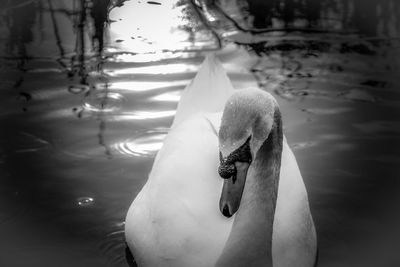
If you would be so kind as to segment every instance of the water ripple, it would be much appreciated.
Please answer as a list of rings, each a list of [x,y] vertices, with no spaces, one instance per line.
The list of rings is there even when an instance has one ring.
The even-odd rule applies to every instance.
[[[139,111],[128,112],[113,116],[112,120],[115,121],[119,121],[138,120],[159,119],[165,118],[172,117],[176,114],[176,110],[155,111],[147,111],[137,110]]]
[[[156,101],[159,102],[179,102],[179,99],[180,101],[182,91],[180,90],[176,91],[173,91],[160,94],[150,98],[150,100]]]
[[[124,224],[125,223],[121,222],[108,227],[111,230],[103,236],[105,237],[98,243],[98,248],[108,259],[110,266],[127,266],[127,262],[125,254],[126,246],[124,234]],[[132,266],[136,266],[135,262]]]
[[[79,197],[77,200],[77,204],[80,206],[84,207],[93,205],[94,203],[94,199],[91,197]]]
[[[115,76],[131,74],[150,74],[154,75],[161,74],[163,75],[168,74],[175,74],[182,73],[195,72],[198,70],[198,66],[194,64],[185,63],[173,63],[169,64],[163,64],[146,66],[136,67],[130,67],[132,68],[127,67],[119,69],[111,69],[105,70],[105,73],[111,76]]]
[[[89,86],[81,84],[74,84],[76,85],[71,85],[68,87],[68,91],[72,94],[79,94],[84,92],[88,92],[89,90]]]
[[[153,130],[144,132],[139,134],[133,138],[117,143],[112,146],[112,149],[116,151],[117,153],[128,156],[149,157],[153,157],[161,148],[163,144],[163,141],[168,133],[168,129],[164,128],[161,128]]]
[[[113,82],[108,88],[111,90],[125,91],[136,92],[142,92],[162,89],[177,86],[183,87],[187,85],[190,81],[188,80],[179,80],[175,81],[123,81]],[[101,90],[102,89],[104,89],[104,85],[98,85],[97,88]]]
[[[63,71],[62,69],[58,68],[34,68],[36,69],[31,69],[26,72],[33,73],[47,73],[45,74],[54,73],[62,73]]]
[[[122,94],[117,93],[113,92],[102,92],[90,97],[88,97],[86,101],[82,105],[84,109],[93,112],[112,112],[120,109],[124,98]]]

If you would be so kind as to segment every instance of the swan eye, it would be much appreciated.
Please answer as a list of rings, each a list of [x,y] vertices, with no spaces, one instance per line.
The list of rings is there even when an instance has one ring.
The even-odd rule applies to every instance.
[[[231,154],[234,154],[235,162],[245,162],[250,164],[252,160],[250,145],[251,136],[249,136],[245,143],[235,151]]]
[[[236,162],[243,162],[248,163],[250,164],[252,160],[250,145],[251,136],[249,136],[245,143],[240,147],[234,151],[226,158],[225,162],[232,164],[233,164]],[[220,153],[220,160],[221,162],[224,160],[221,160],[222,155]]]
[[[234,151],[224,159],[221,152],[219,154],[220,161],[220,165],[218,169],[219,174],[222,178],[227,179],[231,177],[236,175],[237,172],[235,164],[236,162],[240,162],[251,163],[252,159],[250,146],[250,142],[251,136],[250,136],[243,145]]]

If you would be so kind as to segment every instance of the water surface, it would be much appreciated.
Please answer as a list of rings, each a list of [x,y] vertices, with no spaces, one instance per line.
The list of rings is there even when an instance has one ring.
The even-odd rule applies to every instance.
[[[396,1],[221,1],[214,5],[212,1],[62,1],[35,1],[20,0],[0,2],[0,97],[0,266],[128,266],[123,235],[124,217],[131,202],[144,184],[156,153],[159,149],[172,121],[181,92],[194,76],[207,53],[214,51],[223,63],[235,88],[260,87],[272,93],[277,99],[283,112],[284,130],[297,158],[308,191],[311,208],[317,228],[320,251],[320,266],[396,266],[400,264],[399,247],[399,191],[400,97],[398,72],[400,64],[399,5]]]

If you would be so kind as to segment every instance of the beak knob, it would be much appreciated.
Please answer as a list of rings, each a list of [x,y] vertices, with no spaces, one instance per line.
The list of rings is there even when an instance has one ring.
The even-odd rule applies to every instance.
[[[225,179],[228,179],[233,176],[236,175],[237,171],[236,168],[234,164],[229,164],[221,163],[218,169],[218,172],[221,177]]]

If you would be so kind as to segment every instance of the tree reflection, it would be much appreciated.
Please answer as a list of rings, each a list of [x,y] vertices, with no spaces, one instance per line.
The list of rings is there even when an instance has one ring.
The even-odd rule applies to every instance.
[[[41,36],[35,33],[35,26],[39,26],[39,30],[43,31],[43,17],[48,16],[52,32],[50,39],[55,41],[55,46],[59,54],[56,60],[62,67],[72,83],[78,83],[85,88],[91,88],[82,96],[86,98],[97,93],[96,84],[105,84],[99,109],[95,115],[99,123],[99,131],[97,135],[99,145],[104,147],[106,155],[110,157],[110,150],[105,139],[106,123],[104,110],[107,106],[108,96],[108,81],[102,70],[104,58],[103,54],[105,33],[109,18],[109,12],[115,7],[123,5],[124,0],[77,0],[69,1],[57,0],[20,0],[12,1],[0,1],[1,14],[0,23],[5,25],[8,33],[5,51],[7,58],[18,61],[17,67],[21,70],[13,88],[19,88],[24,81],[25,65],[30,58],[41,57],[34,51],[29,51],[28,44],[35,42]],[[65,18],[66,16],[72,29],[73,35],[63,36],[61,32],[65,32]],[[19,97],[23,97],[27,101],[33,98],[26,92],[18,91]],[[100,74],[92,79],[89,74],[94,69]],[[75,43],[73,50],[66,48],[65,43]],[[76,109],[73,111],[81,118],[83,110]],[[22,110],[27,111],[26,106]]]
[[[201,10],[206,13],[208,9],[220,14],[220,19],[229,21],[240,31],[256,33],[274,31],[292,31],[319,32],[340,31],[345,32],[351,29],[361,35],[370,36],[382,35],[383,36],[391,36],[398,35],[400,26],[398,16],[400,12],[400,5],[398,1],[392,0],[370,0],[366,1],[362,0],[242,0],[234,1],[222,0],[218,1],[214,0],[203,0],[202,2],[208,8]],[[231,12],[233,4],[237,6],[239,11],[233,15]]]
[[[4,22],[8,29],[9,35],[6,44],[6,53],[10,55],[16,54],[20,60],[21,68],[28,57],[26,46],[29,43],[33,40],[32,28],[36,20],[37,5],[35,1],[30,1],[18,0],[12,2],[8,1],[4,8],[6,11],[4,17]]]
[[[123,5],[124,0],[80,0],[66,1],[60,0],[56,1],[52,0],[9,0],[0,2],[1,17],[0,18],[0,26],[3,24],[7,28],[8,35],[6,39],[5,54],[9,57],[27,60],[29,53],[27,46],[40,36],[34,34],[33,30],[36,25],[43,29],[43,15],[49,15],[51,24],[53,29],[53,37],[59,52],[59,58],[58,62],[65,68],[69,70],[69,77],[74,76],[76,72],[81,78],[82,83],[86,83],[87,77],[87,72],[85,68],[85,63],[87,63],[87,57],[94,53],[101,59],[104,48],[104,36],[107,24],[109,23],[108,15],[112,8]],[[66,16],[75,32],[75,36],[62,36],[61,31],[66,25],[59,22]],[[72,55],[65,47],[64,43],[68,37],[71,42],[71,38],[75,38],[75,48]],[[64,62],[68,53],[71,60],[69,66]],[[86,41],[88,36],[90,44]]]
[[[195,35],[202,23],[219,41],[219,34],[224,33],[227,24],[240,32],[255,34],[273,31],[334,32],[338,33],[355,32],[365,36],[393,37],[398,35],[400,27],[398,16],[400,9],[400,2],[393,0],[245,0],[176,0],[176,6],[183,7],[184,18],[191,23],[182,23],[181,29],[185,30],[189,36],[189,41],[195,41]],[[6,25],[8,32],[6,48],[6,54],[15,56],[25,61],[28,57],[27,45],[34,40],[33,28],[36,23],[43,21],[43,15],[49,15],[53,30],[53,36],[59,52],[59,62],[63,68],[67,69],[70,77],[77,75],[81,77],[81,83],[87,83],[87,58],[93,55],[98,56],[97,66],[101,67],[105,42],[104,38],[109,22],[108,14],[113,8],[122,6],[125,0],[77,0],[69,1],[57,0],[7,0],[0,3],[3,16],[0,23]],[[74,31],[75,36],[61,36],[62,28],[67,25],[60,23],[63,16],[68,18]],[[69,51],[65,44],[67,39],[75,39],[75,51]],[[211,14],[218,21],[210,21],[207,13]]]

